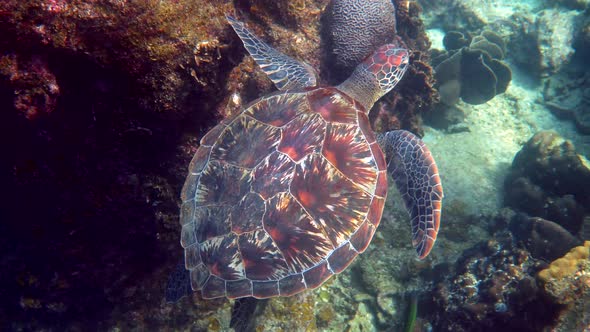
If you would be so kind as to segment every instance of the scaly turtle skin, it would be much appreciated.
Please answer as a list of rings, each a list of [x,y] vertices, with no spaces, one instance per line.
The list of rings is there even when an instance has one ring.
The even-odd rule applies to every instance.
[[[204,298],[226,297],[230,298],[287,296],[318,287],[331,276],[344,270],[369,244],[381,218],[387,194],[388,172],[392,175],[412,217],[413,243],[420,257],[424,258],[430,252],[438,231],[442,190],[436,166],[427,148],[415,135],[404,131],[394,131],[378,136],[373,133],[368,120],[368,113],[375,101],[394,87],[407,69],[409,56],[408,51],[392,43],[382,46],[360,64],[349,79],[336,87],[317,87],[314,72],[310,67],[276,51],[248,31],[242,23],[228,16],[229,21],[251,55],[281,91],[254,101],[236,115],[221,122],[202,138],[201,144],[189,166],[189,173],[181,194],[182,204],[180,221],[182,228],[181,243],[185,252],[185,267],[190,273],[190,285],[193,290],[200,290]]]

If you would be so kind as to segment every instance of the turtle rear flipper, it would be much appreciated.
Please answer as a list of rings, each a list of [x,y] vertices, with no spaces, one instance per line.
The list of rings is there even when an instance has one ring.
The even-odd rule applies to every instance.
[[[272,81],[279,90],[283,91],[295,89],[303,89],[307,87],[315,87],[317,83],[315,72],[312,67],[280,52],[268,45],[247,29],[243,23],[228,15],[227,14],[226,18],[243,43],[246,49],[259,66]]]
[[[433,247],[439,229],[443,194],[441,182],[436,164],[429,150],[421,139],[409,132],[402,130],[398,130],[379,135],[377,139],[386,157],[387,168],[401,194],[406,208],[411,217],[412,235],[412,243],[421,259],[425,258]]]
[[[251,297],[243,297],[235,300],[232,310],[230,323],[230,327],[234,329],[237,332],[241,332],[254,331],[254,329],[256,318],[264,309],[269,299],[258,299]]]
[[[184,259],[177,265],[174,270],[170,275],[166,286],[165,297],[167,302],[172,303],[176,302],[185,296],[189,295],[192,291],[190,277],[190,272],[186,269]]]

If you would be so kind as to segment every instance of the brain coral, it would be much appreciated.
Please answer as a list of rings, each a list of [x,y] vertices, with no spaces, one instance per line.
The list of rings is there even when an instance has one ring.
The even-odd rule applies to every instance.
[[[396,29],[395,10],[392,1],[388,0],[371,1],[359,0],[335,0],[332,2],[331,17],[331,37],[333,45],[333,52],[336,58],[336,65],[345,69],[349,69],[353,68],[379,46],[390,41],[396,33]]]

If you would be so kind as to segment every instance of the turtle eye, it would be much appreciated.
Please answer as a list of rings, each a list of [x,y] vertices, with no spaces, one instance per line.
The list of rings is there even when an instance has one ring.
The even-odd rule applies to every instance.
[[[387,62],[394,66],[398,67],[407,64],[409,61],[409,54],[408,50],[401,48],[390,48],[385,51],[387,58],[386,62]]]

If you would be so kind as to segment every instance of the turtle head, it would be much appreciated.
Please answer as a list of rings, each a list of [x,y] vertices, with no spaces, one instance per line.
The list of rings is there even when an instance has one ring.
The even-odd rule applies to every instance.
[[[347,94],[362,104],[368,112],[376,101],[395,87],[407,70],[409,63],[409,51],[395,44],[385,44],[377,49],[375,52],[358,65],[350,77],[338,87],[342,92]]]
[[[377,82],[382,93],[379,97],[387,93],[395,87],[395,86],[401,79],[408,67],[409,61],[409,52],[405,49],[393,44],[386,44],[377,49],[371,56],[364,60],[362,64],[357,67],[357,69],[367,70],[372,74]]]

